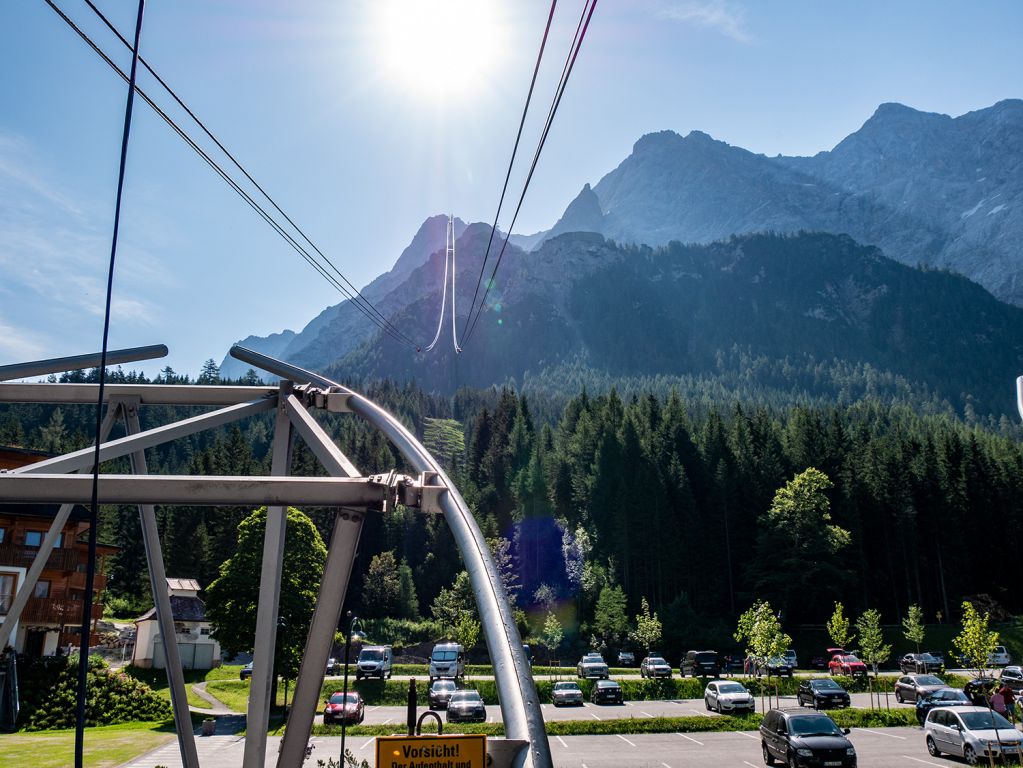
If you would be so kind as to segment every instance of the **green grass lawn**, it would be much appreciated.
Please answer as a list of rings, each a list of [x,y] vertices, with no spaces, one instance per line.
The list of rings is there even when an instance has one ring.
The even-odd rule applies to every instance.
[[[173,726],[159,723],[131,723],[118,725],[88,728],[85,733],[85,765],[91,768],[113,768],[154,749],[174,738]],[[7,734],[0,735],[0,768],[61,768],[73,764],[75,734],[74,730],[53,731]]]

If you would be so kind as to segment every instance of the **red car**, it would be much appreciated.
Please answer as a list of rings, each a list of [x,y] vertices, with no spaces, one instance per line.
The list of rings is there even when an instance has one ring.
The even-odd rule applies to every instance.
[[[365,716],[365,703],[359,692],[347,692],[347,702],[344,693],[340,691],[335,691],[330,696],[324,708],[323,717],[324,725],[335,723],[343,723],[347,725],[361,724]]]
[[[860,675],[867,675],[866,665],[855,656],[850,654],[836,654],[832,658],[829,664],[829,671],[831,675],[845,675],[849,676]]]

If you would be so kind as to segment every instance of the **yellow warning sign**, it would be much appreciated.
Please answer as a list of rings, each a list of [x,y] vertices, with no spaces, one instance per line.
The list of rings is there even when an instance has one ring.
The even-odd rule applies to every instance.
[[[474,735],[428,736],[392,736],[378,737],[376,744],[376,768],[486,768],[486,736],[481,734]]]

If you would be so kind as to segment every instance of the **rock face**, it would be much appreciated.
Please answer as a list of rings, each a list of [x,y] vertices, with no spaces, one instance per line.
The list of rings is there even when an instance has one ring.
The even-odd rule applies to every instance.
[[[830,150],[809,158],[756,155],[695,131],[684,137],[669,131],[646,135],[635,144],[632,154],[590,190],[586,187],[547,236],[575,230],[597,232],[618,241],[660,245],[673,241],[704,243],[747,232],[815,230],[849,234],[860,242],[881,247],[889,257],[907,263],[947,267],[978,281],[1000,298],[1023,306],[1023,252],[1018,247],[1023,230],[1023,100],[1009,100],[956,118],[920,112],[898,104],[883,104],[861,129]]]

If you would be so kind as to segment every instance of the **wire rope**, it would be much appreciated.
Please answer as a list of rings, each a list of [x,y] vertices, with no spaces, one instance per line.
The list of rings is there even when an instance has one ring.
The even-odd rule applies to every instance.
[[[429,345],[423,349],[427,352],[432,351],[436,345],[441,335],[444,319],[444,313],[447,301],[447,291],[449,260],[449,253],[446,246],[445,248],[444,275],[442,282],[442,299],[435,336]],[[452,277],[452,289],[453,287],[453,275]]]
[[[451,278],[451,325],[453,346],[456,354],[460,354],[462,350],[458,342],[456,318],[456,252],[454,230],[454,221],[453,216],[449,216],[448,229],[448,238],[450,242]]]

